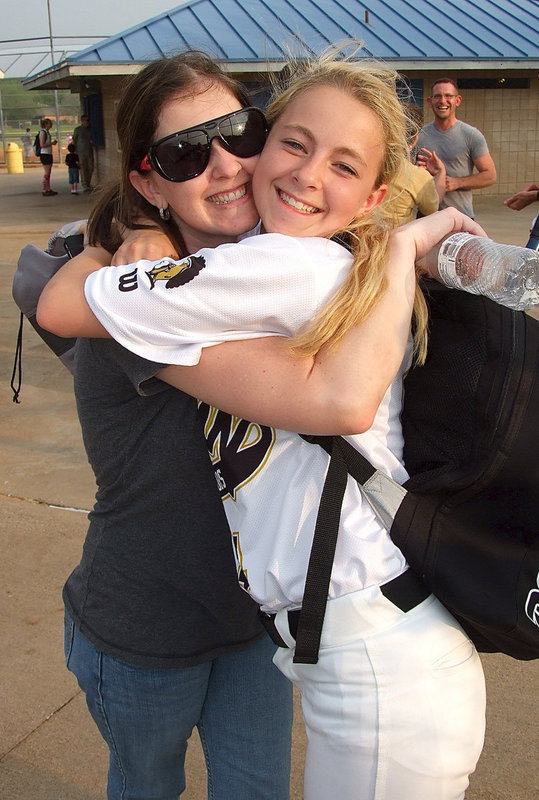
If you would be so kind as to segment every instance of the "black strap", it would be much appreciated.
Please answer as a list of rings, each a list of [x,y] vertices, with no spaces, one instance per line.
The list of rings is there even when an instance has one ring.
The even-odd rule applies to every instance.
[[[20,403],[19,397],[22,383],[22,357],[23,335],[23,323],[24,317],[22,312],[21,312],[16,344],[16,349],[10,385],[13,392],[12,402],[16,403]]]
[[[346,470],[356,481],[363,485],[375,474],[376,468],[355,448],[341,436],[326,436],[306,435],[300,434],[305,441],[321,446],[331,457],[334,441],[338,439],[340,449],[343,456]]]
[[[340,437],[324,437],[323,448],[330,447],[330,461],[321,497],[309,562],[301,611],[299,619],[294,658],[294,663],[317,664],[321,633],[325,612],[336,544],[342,503],[348,475],[342,449]],[[313,441],[312,436],[307,441]]]
[[[377,471],[375,467],[355,448],[347,441],[341,437],[334,437],[339,439],[345,460],[347,471],[362,487]]]
[[[362,485],[377,471],[364,456],[340,436],[312,436],[302,435],[303,439],[310,443],[320,445],[331,457],[321,497],[307,572],[302,606],[299,620],[294,659],[295,663],[317,663],[319,647],[338,533],[343,498],[349,473]]]

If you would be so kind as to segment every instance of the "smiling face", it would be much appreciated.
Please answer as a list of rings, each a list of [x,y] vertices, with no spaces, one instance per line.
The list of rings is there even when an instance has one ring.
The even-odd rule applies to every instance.
[[[136,171],[130,172],[130,179],[136,189],[158,208],[168,208],[180,229],[188,252],[194,252],[201,247],[212,247],[225,242],[230,242],[256,225],[259,217],[252,198],[251,179],[258,157],[240,158],[225,150],[213,139],[209,164],[201,175],[181,183],[168,182],[154,171],[142,175]],[[225,88],[216,84],[199,94],[179,97],[171,100],[163,106],[153,138],[156,141],[175,132],[186,129],[215,118],[240,109],[240,102]]]
[[[427,98],[427,102],[432,110],[436,120],[447,126],[453,124],[456,120],[456,109],[460,106],[462,99],[454,85],[448,82],[434,84],[431,96]]]
[[[273,125],[253,178],[253,188],[256,204],[266,232],[277,232],[294,236],[315,236],[326,237],[346,227],[352,219],[369,212],[383,200],[387,190],[385,185],[377,186],[384,150],[382,127],[376,115],[366,106],[340,89],[325,85],[306,89],[290,101]]]

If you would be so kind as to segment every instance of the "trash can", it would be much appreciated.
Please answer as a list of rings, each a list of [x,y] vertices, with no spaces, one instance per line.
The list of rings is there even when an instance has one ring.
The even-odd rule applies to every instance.
[[[8,141],[6,149],[6,158],[8,174],[19,174],[24,172],[22,151],[18,144]]]

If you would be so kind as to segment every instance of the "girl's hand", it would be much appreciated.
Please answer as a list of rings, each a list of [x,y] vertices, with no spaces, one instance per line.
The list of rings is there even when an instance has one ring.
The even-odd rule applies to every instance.
[[[123,242],[112,258],[111,265],[117,266],[134,263],[140,260],[158,260],[165,257],[179,258],[175,247],[165,234],[157,228],[132,230],[123,228],[121,232]]]
[[[398,248],[404,248],[405,253],[415,250],[414,260],[418,269],[432,277],[438,279],[438,252],[443,241],[452,234],[458,232],[465,232],[480,236],[487,237],[486,233],[482,227],[472,219],[453,208],[447,208],[433,214],[411,222],[392,231],[392,245]]]

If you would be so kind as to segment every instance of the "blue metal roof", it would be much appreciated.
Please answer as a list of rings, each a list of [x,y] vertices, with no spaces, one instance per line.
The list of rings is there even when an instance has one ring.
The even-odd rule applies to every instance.
[[[390,61],[407,60],[461,61],[466,60],[531,60],[539,58],[539,0],[188,0],[183,4],[81,51],[61,63],[68,65],[143,63],[188,48],[202,49],[221,61],[267,64],[287,59],[291,53],[305,55],[309,50],[317,53],[330,44],[352,37],[364,41],[365,54]]]

